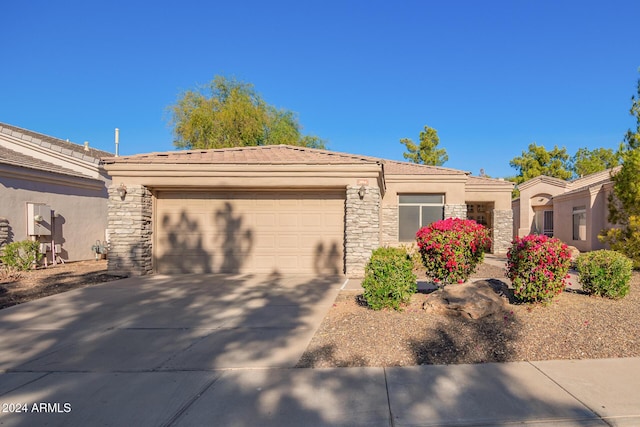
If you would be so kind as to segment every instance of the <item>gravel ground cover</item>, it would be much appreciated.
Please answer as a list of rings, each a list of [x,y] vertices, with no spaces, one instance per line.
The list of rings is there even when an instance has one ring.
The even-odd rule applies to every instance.
[[[634,272],[630,294],[620,301],[585,295],[579,291],[564,291],[549,306],[507,303],[504,311],[478,320],[424,311],[422,306],[429,293],[418,293],[413,296],[410,304],[402,312],[370,310],[361,299],[361,291],[342,291],[319,328],[298,365],[304,367],[385,366],[404,366],[426,364],[450,364],[563,359],[607,358],[640,356],[640,272]],[[504,269],[484,262],[470,280],[482,278],[504,279]]]

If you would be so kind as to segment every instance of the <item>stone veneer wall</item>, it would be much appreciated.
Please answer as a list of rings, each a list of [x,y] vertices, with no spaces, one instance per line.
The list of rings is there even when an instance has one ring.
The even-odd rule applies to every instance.
[[[505,253],[509,250],[513,236],[513,212],[510,208],[509,210],[493,210],[493,245],[492,249],[493,253]]]
[[[1,247],[9,243],[10,243],[10,227],[8,219],[4,218],[5,217],[0,217],[0,247]]]
[[[364,270],[373,250],[380,246],[380,189],[372,187],[366,187],[366,194],[362,200],[358,194],[359,187],[348,187],[346,193],[345,220],[345,264],[346,274],[351,277],[360,277],[364,276]]]
[[[139,185],[127,186],[127,193],[122,200],[118,194],[116,185],[109,188],[108,215],[109,244],[108,263],[108,271],[118,273],[123,272],[134,275],[144,275],[152,272],[152,194],[146,187]]]
[[[382,217],[381,244],[384,245],[394,245],[398,244],[399,211],[397,206],[386,206],[388,207],[383,207],[381,211]]]
[[[444,205],[444,218],[454,218],[467,219],[467,207],[465,203],[461,205]]]

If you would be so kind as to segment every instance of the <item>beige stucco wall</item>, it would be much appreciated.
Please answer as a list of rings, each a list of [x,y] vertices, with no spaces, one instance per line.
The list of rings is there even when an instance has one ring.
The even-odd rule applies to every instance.
[[[98,240],[104,241],[107,224],[107,191],[108,179],[100,180],[85,179],[53,174],[38,173],[33,180],[25,176],[15,177],[3,169],[0,173],[0,217],[8,218],[11,229],[11,241],[18,241],[30,238],[27,234],[27,203],[40,203],[48,205],[58,216],[54,221],[53,240],[62,246],[61,258],[66,261],[86,260],[95,258],[91,246]],[[49,242],[51,237],[42,237],[40,241]]]
[[[607,219],[608,213],[608,202],[606,189],[602,186],[598,186],[575,193],[559,196],[554,199],[554,224],[558,224],[554,231],[554,235],[564,242],[575,247],[581,251],[589,251],[603,249],[607,246],[598,240],[598,235],[602,230],[609,227]],[[586,216],[586,240],[573,240],[573,208],[585,206]]]
[[[552,198],[565,192],[567,183],[560,180],[548,179],[543,179],[547,177],[540,177],[523,184],[519,185],[520,194],[520,198],[515,202],[513,207],[514,211],[518,211],[518,217],[515,221],[518,225],[517,236],[521,237],[533,233],[534,209],[543,209],[547,208],[550,210],[554,209],[553,206]]]

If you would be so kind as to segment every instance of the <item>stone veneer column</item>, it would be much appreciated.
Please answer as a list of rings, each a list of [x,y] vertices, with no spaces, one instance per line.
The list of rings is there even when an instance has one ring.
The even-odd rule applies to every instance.
[[[398,206],[387,206],[381,208],[382,218],[381,245],[390,245],[390,246],[398,244],[399,223],[398,210]]]
[[[451,218],[467,219],[467,208],[465,204],[460,205],[444,205],[444,219]]]
[[[492,249],[493,253],[506,253],[510,249],[513,236],[513,212],[510,208],[509,210],[493,210],[493,245]]]
[[[365,197],[361,200],[358,193],[359,187],[347,187],[345,213],[345,264],[346,274],[351,277],[360,277],[364,276],[364,270],[373,250],[380,246],[380,189],[373,187],[366,187]]]
[[[152,196],[149,190],[141,185],[127,185],[127,192],[123,200],[117,193],[117,187],[114,182],[113,186],[109,188],[108,215],[108,224],[110,244],[108,256],[108,271],[118,273],[123,272],[134,275],[143,275],[152,273]]]
[[[5,217],[0,217],[0,247],[1,247],[11,242],[9,240],[10,236],[10,227],[8,219],[4,218]]]

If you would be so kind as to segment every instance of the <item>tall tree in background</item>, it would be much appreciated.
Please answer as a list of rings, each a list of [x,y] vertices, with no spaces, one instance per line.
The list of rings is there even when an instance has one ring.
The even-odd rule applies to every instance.
[[[539,146],[535,143],[531,143],[528,147],[528,151],[523,151],[521,156],[512,159],[509,164],[518,171],[518,175],[508,179],[518,184],[541,175],[544,175],[561,179],[570,179],[573,175],[570,169],[569,158],[565,147],[561,148],[554,146],[553,150],[549,151],[543,146]]]
[[[620,147],[620,154],[622,161],[622,166],[619,172],[612,177],[614,184],[613,192],[609,197],[609,222],[616,225],[616,228],[605,230],[600,234],[600,239],[610,244],[611,248],[623,253],[633,260],[634,268],[640,269],[640,138],[640,80],[638,80],[637,89],[637,95],[632,97],[632,106],[629,113],[636,118],[636,129],[627,131],[624,144]]]
[[[427,126],[424,126],[424,130],[419,133],[419,146],[414,143],[410,138],[404,138],[399,141],[405,146],[408,152],[403,154],[404,158],[414,163],[437,166],[441,166],[449,159],[445,149],[441,149],[437,148],[440,141],[436,130]]]
[[[295,113],[287,110],[279,109],[266,103],[250,84],[226,78],[222,76],[216,76],[209,84],[200,88],[184,92],[174,105],[170,106],[171,118],[170,122],[173,126],[174,144],[177,148],[198,149],[283,144],[320,148],[324,148],[324,141],[316,136],[302,135],[301,128]]]
[[[613,168],[619,164],[619,157],[612,149],[598,148],[593,150],[589,150],[586,148],[580,148],[571,159],[571,168],[576,178]]]

